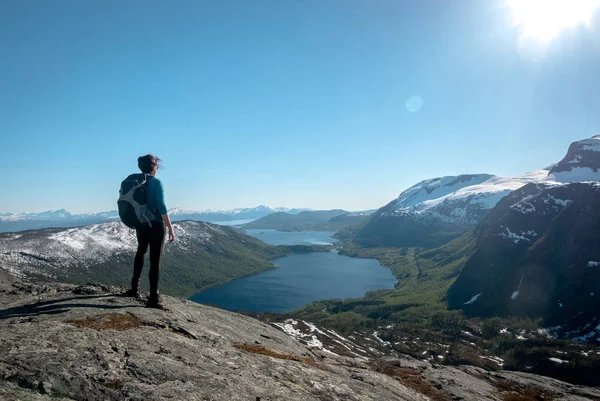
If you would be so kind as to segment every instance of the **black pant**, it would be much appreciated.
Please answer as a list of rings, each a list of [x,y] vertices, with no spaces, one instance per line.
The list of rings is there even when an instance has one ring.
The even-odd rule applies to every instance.
[[[152,222],[152,227],[146,226],[136,229],[136,233],[138,241],[138,247],[134,261],[134,272],[132,280],[132,286],[135,289],[139,288],[139,282],[144,264],[145,255],[149,245],[150,251],[150,269],[149,273],[150,289],[150,296],[154,296],[158,294],[158,285],[160,273],[160,258],[165,236],[165,230],[163,222]]]

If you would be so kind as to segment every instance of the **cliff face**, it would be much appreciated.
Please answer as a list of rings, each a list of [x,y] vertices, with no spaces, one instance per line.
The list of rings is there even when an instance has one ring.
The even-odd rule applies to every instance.
[[[501,201],[475,230],[478,240],[475,251],[466,263],[460,275],[448,291],[448,304],[454,308],[461,308],[472,316],[528,316],[543,317],[547,325],[560,325],[562,332],[569,338],[585,336],[590,340],[600,337],[600,331],[596,330],[600,317],[595,295],[600,292],[600,234],[600,186],[595,182],[553,185],[545,184],[530,184],[510,194]]]
[[[119,295],[123,289],[115,287],[56,284],[29,284],[3,276],[0,285],[0,399],[151,400],[162,399],[197,400],[400,400],[503,399],[511,389],[549,396],[570,396],[572,400],[600,396],[600,391],[571,385],[541,376],[507,372],[488,372],[472,367],[449,367],[407,358],[387,358],[376,360],[345,357],[308,347],[274,327],[249,317],[165,296],[166,311],[142,308],[142,302]]]

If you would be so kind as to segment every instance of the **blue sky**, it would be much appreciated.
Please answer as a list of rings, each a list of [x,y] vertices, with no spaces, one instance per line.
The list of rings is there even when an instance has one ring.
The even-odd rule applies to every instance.
[[[137,156],[151,152],[163,157],[166,169],[160,173],[169,207],[224,209],[260,205],[321,208],[369,209],[381,206],[418,181],[435,176],[483,172],[511,176],[537,169],[563,158],[570,142],[600,133],[600,25],[597,13],[591,31],[581,26],[564,30],[541,50],[519,46],[520,27],[515,27],[510,11],[501,0],[412,0],[98,1],[8,1],[0,2],[0,188],[0,212],[38,211],[65,208],[74,213],[115,209],[119,182],[136,168]]]

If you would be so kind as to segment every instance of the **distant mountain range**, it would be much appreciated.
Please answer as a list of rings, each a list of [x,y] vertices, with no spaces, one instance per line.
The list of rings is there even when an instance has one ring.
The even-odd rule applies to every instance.
[[[294,215],[311,209],[287,208],[281,207],[277,208],[273,208],[263,205],[252,208],[240,208],[224,211],[215,211],[209,210],[202,212],[177,208],[169,210],[169,215],[173,221],[191,220],[215,222],[225,222],[243,220],[255,220],[273,213],[278,213],[283,212]]]
[[[64,209],[53,211],[48,211],[40,213],[0,213],[0,232],[10,232],[55,227],[74,227],[118,220],[119,216],[116,210],[98,213],[72,214]],[[202,212],[177,208],[170,209],[169,213],[172,221],[192,220],[197,221],[220,222],[229,222],[239,220],[254,220],[276,212],[285,212],[291,214],[296,214],[311,209],[283,208],[271,208],[267,206],[261,205],[253,208],[241,208],[223,211],[206,211]]]
[[[304,211],[297,214],[291,214],[288,212],[277,212],[243,225],[242,228],[253,229],[273,229],[281,231],[337,231],[343,228],[362,222],[369,216],[369,212],[357,212],[353,213],[338,209],[333,210],[311,211]]]
[[[404,191],[395,199],[375,212],[372,216],[359,226],[339,234],[344,238],[352,238],[364,246],[410,246],[437,247],[461,235],[478,224],[501,199],[512,192],[532,183],[592,181],[600,179],[600,135],[571,144],[565,158],[556,164],[515,178],[500,177],[488,174],[470,174],[440,177],[423,181]]]
[[[70,227],[81,226],[103,222],[115,221],[119,219],[117,210],[97,213],[72,214],[64,209],[53,211],[49,211],[38,213],[6,213],[0,214],[0,232],[12,232],[53,227]]]

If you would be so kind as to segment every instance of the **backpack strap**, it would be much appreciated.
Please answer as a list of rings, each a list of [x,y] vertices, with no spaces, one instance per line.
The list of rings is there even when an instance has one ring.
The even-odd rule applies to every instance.
[[[156,218],[156,221],[154,222],[162,223],[162,219],[160,215],[158,213],[158,209],[153,209],[155,210],[150,210],[151,214]],[[146,185],[146,189],[147,187],[148,182],[149,184],[148,174],[144,173],[144,181],[140,184],[142,185]],[[148,219],[148,223],[151,227],[152,226],[152,222],[149,220]],[[148,189],[146,192],[147,196],[148,194]]]

